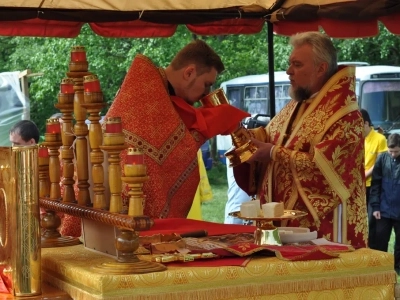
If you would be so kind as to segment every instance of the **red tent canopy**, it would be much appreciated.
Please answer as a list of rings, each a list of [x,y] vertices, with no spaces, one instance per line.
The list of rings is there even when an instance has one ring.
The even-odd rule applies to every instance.
[[[167,1],[152,0],[138,1],[93,0],[48,1],[30,0],[0,0],[0,35],[13,36],[76,37],[84,24],[88,22],[94,32],[104,37],[167,37],[173,35],[178,24],[185,24],[192,32],[202,35],[247,34],[259,32],[266,21],[273,22],[276,34],[289,35],[301,31],[318,30],[321,26],[330,36],[344,38],[373,36],[378,34],[378,22],[382,22],[391,33],[400,34],[400,0],[305,0],[301,1],[293,0],[201,0],[187,1],[183,0]]]

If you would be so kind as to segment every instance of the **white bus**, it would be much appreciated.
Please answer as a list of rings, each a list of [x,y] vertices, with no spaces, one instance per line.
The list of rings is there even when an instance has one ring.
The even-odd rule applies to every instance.
[[[356,65],[356,94],[360,107],[367,110],[375,127],[380,127],[387,133],[400,132],[400,67],[390,66],[371,66],[366,63],[346,63]],[[260,75],[252,75],[240,77],[224,82],[221,85],[230,101],[231,105],[246,111],[253,115],[258,114],[265,114],[270,115],[269,96],[269,74],[262,74]],[[274,73],[275,81],[275,113],[279,112],[290,100],[288,93],[290,84],[286,71],[278,71]],[[230,143],[229,139],[217,136],[217,146],[219,155],[230,148]]]

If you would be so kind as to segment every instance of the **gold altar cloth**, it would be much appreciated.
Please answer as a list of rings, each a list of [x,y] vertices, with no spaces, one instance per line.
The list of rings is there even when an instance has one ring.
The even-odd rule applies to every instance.
[[[339,258],[315,261],[286,261],[273,257],[255,257],[244,267],[225,266],[221,267],[185,267],[184,263],[180,266],[169,266],[167,271],[153,273],[133,275],[106,275],[93,272],[90,267],[114,259],[86,249],[81,245],[62,248],[48,248],[42,249],[42,263],[43,279],[47,282],[58,287],[70,294],[73,299],[89,300],[94,299],[116,299],[120,300],[135,299],[145,300],[156,299],[164,300],[173,299],[261,299],[286,300],[299,299],[303,300],[332,299],[381,299],[394,299],[394,288],[397,278],[393,268],[393,254],[363,248],[353,252],[341,253]],[[145,256],[138,256],[145,261]]]

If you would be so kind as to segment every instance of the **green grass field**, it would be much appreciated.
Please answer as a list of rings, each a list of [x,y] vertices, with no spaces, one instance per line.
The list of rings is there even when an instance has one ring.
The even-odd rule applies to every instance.
[[[224,216],[225,204],[227,200],[227,187],[226,170],[226,166],[219,162],[214,164],[213,168],[207,172],[210,184],[212,188],[213,196],[213,200],[206,202],[202,204],[202,210],[203,220],[208,221],[220,223],[224,223]]]

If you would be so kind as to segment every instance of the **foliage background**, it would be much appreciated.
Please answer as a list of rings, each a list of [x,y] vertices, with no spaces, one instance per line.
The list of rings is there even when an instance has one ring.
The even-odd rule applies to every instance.
[[[0,72],[30,70],[34,73],[43,73],[43,76],[31,77],[30,85],[31,118],[43,133],[45,125],[45,120],[57,111],[54,107],[59,89],[59,84],[66,75],[68,69],[70,50],[72,46],[80,45],[85,46],[89,63],[89,71],[99,76],[106,103],[110,104],[119,88],[130,65],[134,56],[139,52],[153,59],[154,63],[162,67],[166,67],[177,51],[193,39],[198,38],[204,39],[208,43],[220,54],[227,70],[218,78],[217,87],[223,81],[245,75],[266,73],[268,69],[267,32],[265,27],[259,34],[203,37],[193,35],[183,26],[179,26],[175,35],[169,38],[142,38],[138,39],[114,38],[106,38],[95,35],[86,24],[79,36],[73,39],[50,38],[14,37],[0,37],[1,46],[0,53]],[[399,37],[391,34],[382,26],[380,35],[374,38],[343,40],[335,39],[334,42],[338,49],[340,61],[366,61],[372,64],[398,65],[400,58],[397,51],[400,47]],[[287,37],[274,36],[275,70],[282,70],[286,68],[290,50]]]

